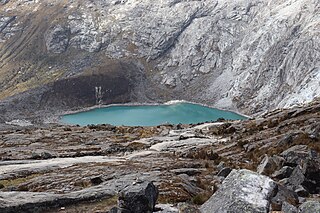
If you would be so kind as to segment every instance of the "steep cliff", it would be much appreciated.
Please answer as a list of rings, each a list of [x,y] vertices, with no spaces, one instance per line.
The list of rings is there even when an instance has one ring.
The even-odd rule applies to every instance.
[[[125,101],[159,101],[173,99],[182,99],[205,103],[214,106],[238,110],[245,113],[252,114],[279,107],[286,107],[294,104],[308,102],[320,95],[320,4],[318,0],[249,0],[232,1],[228,0],[164,0],[160,1],[142,0],[132,0],[94,1],[86,0],[62,1],[1,0],[0,5],[0,99],[35,88],[45,88],[50,93],[56,82],[68,78],[76,79],[97,72],[106,77],[111,71],[127,77],[123,84],[128,84]],[[93,83],[89,89],[94,96],[94,86],[102,86],[102,90],[106,91],[113,85],[119,85],[119,81]],[[124,64],[129,68],[124,71],[120,65],[114,68],[114,64]],[[85,104],[94,104],[94,100]]]

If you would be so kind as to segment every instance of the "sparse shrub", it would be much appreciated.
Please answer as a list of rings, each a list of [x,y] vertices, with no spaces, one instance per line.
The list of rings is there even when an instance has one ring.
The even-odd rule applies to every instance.
[[[205,193],[201,193],[193,197],[191,200],[192,203],[197,205],[201,205],[205,203],[212,195],[212,194],[208,192],[203,192]]]

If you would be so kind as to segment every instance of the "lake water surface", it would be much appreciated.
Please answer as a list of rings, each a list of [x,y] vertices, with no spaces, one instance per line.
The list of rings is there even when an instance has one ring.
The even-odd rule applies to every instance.
[[[110,106],[102,108],[98,108],[87,111],[62,116],[61,121],[68,124],[78,124],[83,126],[90,124],[106,124],[132,126],[154,126],[167,123],[174,124],[182,123],[183,124],[197,123],[209,121],[215,121],[220,118],[235,120],[242,119],[246,119],[246,117],[240,115],[232,112],[207,107],[200,105],[188,103],[175,103],[177,104],[159,105],[125,106],[127,105],[117,106]]]

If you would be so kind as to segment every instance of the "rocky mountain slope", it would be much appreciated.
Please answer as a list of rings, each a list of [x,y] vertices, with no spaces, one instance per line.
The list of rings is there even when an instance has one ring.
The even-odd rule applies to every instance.
[[[28,100],[35,97],[34,103],[25,104],[17,109],[46,109],[54,103],[64,108],[88,106],[95,104],[95,87],[102,87],[102,103],[127,102],[156,102],[174,99],[183,99],[236,110],[249,114],[258,113],[269,109],[307,102],[320,95],[320,3],[316,0],[275,0],[255,1],[243,0],[238,1],[220,0],[165,0],[161,1],[141,0],[110,0],[106,1],[76,0],[72,1],[50,0],[1,0],[0,5],[0,99],[28,91],[14,100],[20,104],[21,100]],[[84,100],[78,100],[83,94]]]

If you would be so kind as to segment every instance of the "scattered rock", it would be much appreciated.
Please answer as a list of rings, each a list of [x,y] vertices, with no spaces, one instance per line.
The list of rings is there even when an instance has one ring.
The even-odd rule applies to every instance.
[[[149,182],[142,182],[128,187],[121,191],[119,195],[119,208],[127,209],[128,210],[133,213],[139,213],[143,212],[148,213],[152,213],[154,209],[158,196],[158,190],[154,185],[153,183]]]
[[[267,213],[269,210],[269,200],[276,186],[276,185],[271,179],[267,177],[253,172],[248,170],[233,170],[226,178],[221,186],[218,190],[207,202],[202,205],[200,209],[202,213],[208,213],[217,212],[221,213],[234,212],[238,212]]]

